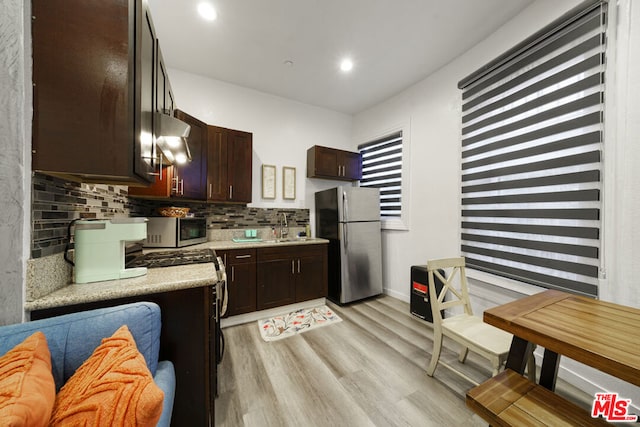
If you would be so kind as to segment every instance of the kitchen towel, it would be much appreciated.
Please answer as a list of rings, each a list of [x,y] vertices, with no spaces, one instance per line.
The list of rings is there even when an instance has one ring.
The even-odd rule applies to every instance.
[[[307,309],[302,309],[283,315],[275,316],[271,318],[257,321],[262,338],[266,341],[273,341],[285,338],[323,326],[342,321],[342,319],[325,305],[323,306]]]

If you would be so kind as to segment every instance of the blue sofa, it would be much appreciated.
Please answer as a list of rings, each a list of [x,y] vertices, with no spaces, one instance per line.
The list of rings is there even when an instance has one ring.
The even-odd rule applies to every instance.
[[[170,361],[158,361],[159,354],[161,325],[160,308],[156,303],[140,302],[59,316],[51,318],[0,327],[0,356],[3,355],[36,331],[42,331],[46,336],[51,356],[53,374],[57,391],[73,375],[76,370],[93,352],[103,338],[110,337],[121,325],[127,325],[135,340],[139,351],[144,357],[155,382],[164,392],[163,412],[157,426],[170,426],[175,391],[175,373],[173,365]]]

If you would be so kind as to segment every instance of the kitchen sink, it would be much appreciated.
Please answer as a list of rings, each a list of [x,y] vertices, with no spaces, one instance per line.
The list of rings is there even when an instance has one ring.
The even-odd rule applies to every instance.
[[[286,238],[282,238],[280,239],[275,239],[267,240],[263,240],[264,243],[272,244],[277,243],[284,243],[294,241],[294,239]]]
[[[279,239],[263,240],[262,243],[272,244],[277,243],[298,242],[303,242],[311,239],[309,239],[305,237],[300,237],[302,238],[283,238]]]
[[[238,243],[249,243],[272,244],[284,243],[295,242],[304,242],[313,239],[305,237],[301,237],[299,238],[291,238],[269,239],[244,239],[236,238],[232,239],[233,242]]]

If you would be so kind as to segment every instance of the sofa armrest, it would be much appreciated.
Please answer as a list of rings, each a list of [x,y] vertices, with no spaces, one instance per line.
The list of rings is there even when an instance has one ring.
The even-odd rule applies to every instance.
[[[159,361],[154,380],[157,386],[163,390],[164,394],[163,409],[161,417],[157,425],[159,427],[170,426],[175,394],[176,380],[174,367],[171,361]]]

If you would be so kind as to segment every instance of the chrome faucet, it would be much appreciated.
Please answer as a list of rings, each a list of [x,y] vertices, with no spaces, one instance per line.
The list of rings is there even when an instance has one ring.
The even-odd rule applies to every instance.
[[[280,237],[281,239],[285,239],[288,235],[288,227],[286,213],[282,212],[282,216],[280,219]]]

